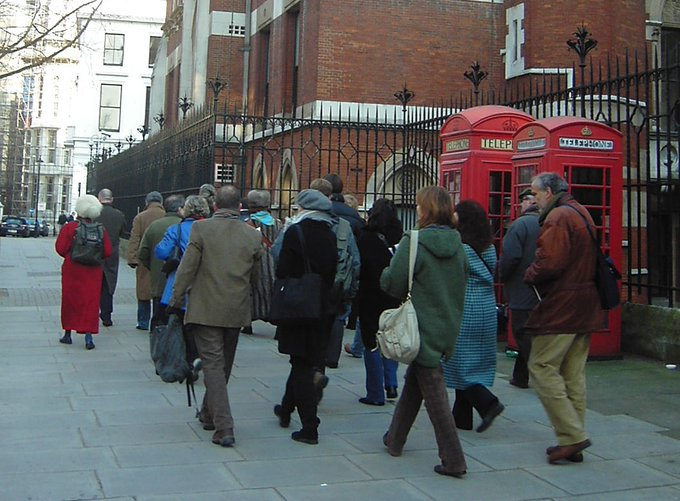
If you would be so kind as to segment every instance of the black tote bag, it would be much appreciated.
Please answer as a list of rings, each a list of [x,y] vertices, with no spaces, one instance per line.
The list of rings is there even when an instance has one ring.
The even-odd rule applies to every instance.
[[[305,271],[301,277],[289,277],[276,279],[272,290],[271,304],[268,321],[276,326],[303,326],[320,320],[322,316],[322,278],[319,274],[311,272],[302,231],[296,223],[293,227],[297,232],[301,245],[304,258]]]

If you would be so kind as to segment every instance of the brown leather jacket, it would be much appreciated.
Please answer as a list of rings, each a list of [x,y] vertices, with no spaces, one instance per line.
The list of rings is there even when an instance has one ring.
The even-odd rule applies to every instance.
[[[598,294],[594,281],[596,261],[596,247],[587,230],[586,224],[576,211],[585,216],[593,229],[593,222],[589,212],[568,194],[558,194],[558,201],[541,218],[543,222],[537,243],[537,249],[534,261],[525,272],[524,280],[527,284],[535,286],[541,297],[541,301],[532,311],[526,326],[527,332],[534,335],[568,333],[586,333],[595,331],[604,327],[605,313],[601,308]]]

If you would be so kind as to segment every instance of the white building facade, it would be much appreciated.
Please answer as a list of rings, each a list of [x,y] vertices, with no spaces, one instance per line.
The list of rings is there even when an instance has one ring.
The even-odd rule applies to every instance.
[[[142,140],[142,131],[149,126],[150,114],[149,101],[152,71],[157,48],[162,36],[161,28],[165,18],[166,4],[165,0],[105,0],[101,8],[82,37],[80,47],[80,57],[75,80],[75,91],[72,96],[64,147],[72,150],[72,172],[71,201],[86,193],[87,164],[117,153]]]

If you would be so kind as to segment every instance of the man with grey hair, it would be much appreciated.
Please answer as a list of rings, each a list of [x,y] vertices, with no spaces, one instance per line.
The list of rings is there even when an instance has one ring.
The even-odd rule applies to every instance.
[[[229,448],[235,443],[234,424],[228,397],[227,386],[235,355],[240,329],[251,321],[251,285],[256,282],[262,250],[262,235],[239,218],[240,192],[234,185],[224,185],[217,190],[215,198],[215,212],[212,218],[197,221],[192,225],[188,244],[176,273],[172,294],[168,304],[170,310],[181,308],[188,293],[184,323],[191,328],[202,361],[206,391],[199,417],[205,429],[215,429],[211,442]]]
[[[104,274],[100,299],[100,318],[104,326],[108,327],[112,325],[113,299],[117,283],[119,262],[119,245],[121,237],[125,234],[127,228],[124,214],[119,210],[113,207],[113,195],[110,189],[106,189],[99,190],[98,199],[102,206],[102,211],[96,221],[103,224],[109,236],[112,246],[112,254],[104,261]]]
[[[137,255],[142,238],[145,232],[152,223],[166,214],[163,205],[163,196],[157,191],[150,191],[145,198],[145,209],[136,215],[133,220],[127,255],[128,265],[135,270],[136,277],[137,317],[136,329],[149,331],[151,312],[151,278],[149,269],[139,262]]]
[[[538,395],[557,435],[558,444],[547,448],[548,462],[552,464],[562,460],[583,462],[582,450],[592,445],[585,432],[586,388],[585,365],[589,350],[590,334],[603,327],[605,319],[594,280],[596,263],[596,245],[590,235],[589,228],[594,232],[594,223],[588,211],[569,194],[567,182],[556,173],[542,173],[532,180],[531,188],[540,211],[539,222],[541,227],[536,246],[535,258],[524,273],[524,281],[534,288],[539,302],[531,312],[524,330],[533,337],[529,361],[530,383]]]
[[[264,252],[260,261],[259,280],[253,285],[252,296],[252,320],[267,320],[269,313],[272,289],[275,278],[275,267],[271,249],[278,236],[282,226],[281,221],[271,215],[270,210],[271,197],[269,191],[260,189],[255,189],[248,192],[247,199],[249,216],[246,222],[261,232]],[[246,325],[241,332],[252,334],[252,326]]]
[[[150,329],[153,330],[154,326],[167,324],[168,316],[160,301],[165,287],[167,277],[162,270],[163,262],[155,257],[154,248],[163,238],[168,228],[181,222],[181,218],[178,213],[186,200],[182,194],[174,194],[167,197],[164,202],[165,215],[151,223],[144,233],[137,254],[138,261],[150,271],[151,292],[152,300],[152,313]]]

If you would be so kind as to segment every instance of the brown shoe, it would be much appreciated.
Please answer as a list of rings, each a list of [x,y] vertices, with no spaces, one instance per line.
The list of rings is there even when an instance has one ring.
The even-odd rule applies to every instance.
[[[458,472],[453,472],[448,470],[442,465],[437,465],[435,466],[434,467],[434,471],[439,474],[441,475],[450,476],[457,478],[461,478],[466,474],[466,470],[465,470]]]
[[[391,446],[390,444],[389,435],[389,431],[387,431],[383,436],[383,442],[388,451],[389,454],[394,457],[398,457],[402,455],[402,449],[397,449]]]
[[[212,439],[212,443],[219,445],[223,447],[232,447],[235,443],[235,439],[232,431],[226,430],[219,430],[214,433]]]
[[[582,452],[578,452],[566,458],[569,462],[579,463],[583,462],[584,458],[583,454]],[[546,454],[549,455],[556,451],[561,447],[559,446],[551,446],[546,449]]]
[[[548,462],[552,464],[564,459],[574,462],[582,462],[582,453],[581,456],[581,461],[574,461],[570,458],[578,459],[578,455],[585,449],[592,445],[590,440],[586,439],[586,440],[572,445],[551,447],[546,450],[548,454]]]

